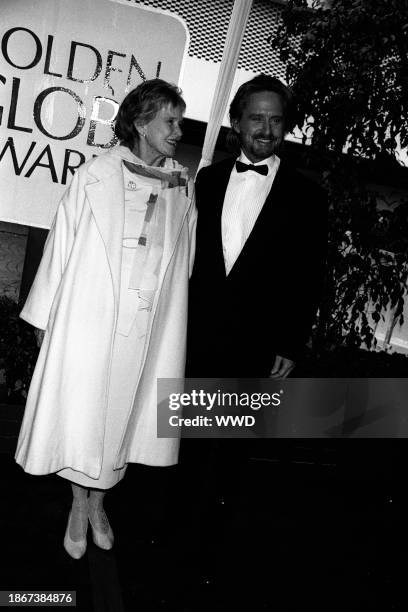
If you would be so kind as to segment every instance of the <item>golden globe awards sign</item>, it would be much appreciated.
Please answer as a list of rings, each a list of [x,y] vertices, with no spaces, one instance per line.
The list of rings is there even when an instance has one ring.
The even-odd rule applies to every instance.
[[[127,93],[145,79],[159,77],[174,83],[179,83],[188,41],[188,33],[183,22],[175,16],[124,0],[1,0],[0,33],[0,220],[48,228],[57,204],[76,167],[91,157],[114,145],[113,123],[120,103]]]

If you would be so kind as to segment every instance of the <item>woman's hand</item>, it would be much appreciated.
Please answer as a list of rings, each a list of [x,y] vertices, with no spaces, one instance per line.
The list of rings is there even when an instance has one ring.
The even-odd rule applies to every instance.
[[[34,333],[36,340],[36,341],[38,348],[40,348],[44,339],[45,331],[37,328],[34,329]]]

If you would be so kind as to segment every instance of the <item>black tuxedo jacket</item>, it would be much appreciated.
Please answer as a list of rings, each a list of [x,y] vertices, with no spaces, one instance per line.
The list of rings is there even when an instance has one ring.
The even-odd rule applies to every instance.
[[[320,187],[282,161],[268,196],[251,233],[230,273],[226,277],[222,250],[221,215],[225,193],[235,160],[229,159],[200,170],[196,182],[196,199],[198,210],[196,257],[190,287],[187,368],[187,375],[197,377],[234,377],[269,376],[276,354],[296,360],[309,337],[322,289],[327,243],[327,206],[324,192]]]

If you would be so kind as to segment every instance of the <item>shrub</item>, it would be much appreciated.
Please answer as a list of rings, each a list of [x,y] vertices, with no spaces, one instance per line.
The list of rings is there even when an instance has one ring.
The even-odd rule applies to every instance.
[[[36,342],[32,327],[19,318],[20,306],[17,302],[6,296],[0,296],[0,368],[3,372],[5,381],[5,394],[8,402],[20,402],[25,400],[38,353]]]

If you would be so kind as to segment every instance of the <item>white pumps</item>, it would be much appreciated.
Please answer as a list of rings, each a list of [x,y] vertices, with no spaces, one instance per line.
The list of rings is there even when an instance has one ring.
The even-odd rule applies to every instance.
[[[114,539],[114,535],[103,507],[97,509],[89,507],[89,503],[87,500],[86,507],[77,508],[79,515],[78,519],[80,528],[80,532],[77,539],[73,539],[72,528],[72,519],[73,507],[70,511],[64,539],[64,547],[67,553],[74,559],[79,559],[85,554],[87,546],[87,538],[88,518],[92,529],[93,542],[100,548],[105,550],[109,550],[113,547]]]
[[[72,540],[70,533],[71,524],[72,516],[72,508],[69,515],[66,531],[64,538],[64,547],[66,551],[72,558],[76,559],[80,559],[85,553],[87,546],[87,537],[86,539],[87,532],[88,520],[83,527],[83,532],[79,540]]]
[[[105,512],[103,509],[99,513],[101,518],[100,523],[108,529],[102,532],[97,529],[95,523],[92,519],[90,514],[88,515],[92,530],[93,540],[96,545],[102,549],[106,550],[110,550],[113,546],[114,540],[114,535]]]

